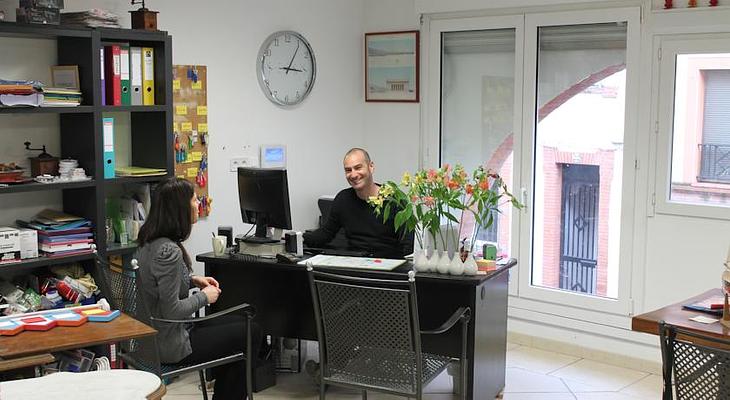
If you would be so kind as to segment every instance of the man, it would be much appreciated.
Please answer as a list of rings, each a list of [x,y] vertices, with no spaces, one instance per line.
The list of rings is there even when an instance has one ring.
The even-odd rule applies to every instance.
[[[387,258],[402,258],[413,251],[413,235],[405,232],[402,227],[397,233],[394,228],[394,218],[395,212],[391,213],[389,220],[384,222],[381,216],[376,215],[373,207],[366,202],[370,196],[376,196],[380,187],[373,179],[374,164],[366,150],[359,148],[353,148],[346,153],[343,163],[346,178],[351,187],[339,192],[333,202],[328,218],[321,228],[304,234],[304,241],[308,246],[319,247],[325,245],[332,240],[340,229],[344,228],[349,250],[364,251],[373,256]]]

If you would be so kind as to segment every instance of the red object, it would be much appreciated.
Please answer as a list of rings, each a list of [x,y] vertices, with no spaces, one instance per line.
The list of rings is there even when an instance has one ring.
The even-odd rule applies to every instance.
[[[672,0],[665,0],[664,9],[671,9],[673,8],[673,4]]]
[[[374,262],[377,263],[382,263],[382,260],[378,259],[375,259]]]
[[[74,303],[78,302],[79,297],[79,293],[70,286],[65,282],[61,280],[56,282],[56,288],[59,294],[65,299]]]
[[[719,303],[715,303],[710,305],[710,309],[722,309],[724,305],[724,304]]]
[[[710,0],[709,2],[709,6],[713,7],[718,5],[718,0]]]
[[[117,45],[104,46],[105,75],[106,93],[106,104],[116,106],[121,105],[121,61],[120,46]]]
[[[688,8],[695,8],[697,5],[697,1],[695,0],[689,0],[688,3]]]
[[[24,323],[35,323],[42,322],[46,321],[46,319],[41,317],[27,317],[29,318],[24,318],[19,321],[22,321]]]
[[[22,324],[23,324],[24,330],[31,331],[46,331],[51,329],[57,325],[56,321],[40,316],[35,317],[30,317],[22,318],[15,321]]]

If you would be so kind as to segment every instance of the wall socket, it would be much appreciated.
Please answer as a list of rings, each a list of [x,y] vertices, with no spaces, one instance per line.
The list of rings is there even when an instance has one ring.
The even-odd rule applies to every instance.
[[[258,167],[258,163],[254,158],[248,157],[239,157],[235,158],[231,158],[229,166],[231,172],[236,172],[239,167]]]

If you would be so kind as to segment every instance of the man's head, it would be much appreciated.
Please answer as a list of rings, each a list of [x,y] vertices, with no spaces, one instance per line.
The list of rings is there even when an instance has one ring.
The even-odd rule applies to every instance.
[[[363,148],[351,148],[345,155],[343,163],[346,178],[351,187],[357,191],[360,191],[368,188],[373,185],[373,178],[374,164],[371,160],[369,154]]]

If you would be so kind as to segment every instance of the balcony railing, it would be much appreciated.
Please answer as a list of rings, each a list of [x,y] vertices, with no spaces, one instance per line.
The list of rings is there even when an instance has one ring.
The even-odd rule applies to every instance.
[[[699,155],[700,163],[699,174],[697,178],[698,182],[707,182],[730,183],[730,145],[708,144],[699,144]]]

